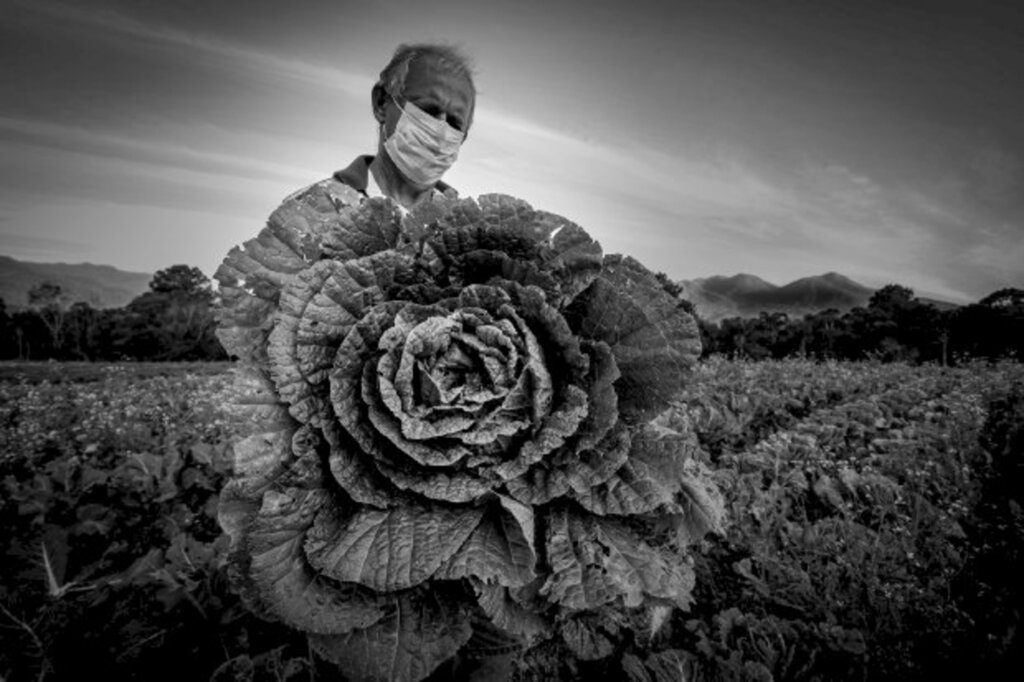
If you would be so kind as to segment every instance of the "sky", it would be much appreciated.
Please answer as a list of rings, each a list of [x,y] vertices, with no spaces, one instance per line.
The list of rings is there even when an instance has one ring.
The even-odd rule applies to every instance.
[[[0,254],[38,262],[92,262],[145,273],[185,262],[211,275],[231,247],[255,236],[272,210],[290,193],[324,178],[377,145],[369,91],[399,43],[442,42],[460,46],[473,60],[478,94],[474,124],[447,181],[465,197],[500,191],[571,219],[600,241],[606,253],[626,253],[675,280],[749,272],[777,284],[834,270],[871,287],[897,282],[923,294],[965,303],[1004,287],[1024,285],[1024,3],[932,0],[716,0],[657,2],[398,0],[0,0]]]

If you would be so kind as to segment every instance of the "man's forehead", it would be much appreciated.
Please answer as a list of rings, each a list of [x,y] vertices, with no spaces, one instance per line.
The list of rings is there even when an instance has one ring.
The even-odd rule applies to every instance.
[[[414,92],[430,91],[437,88],[452,91],[464,99],[468,105],[474,101],[474,89],[470,80],[466,75],[457,73],[433,56],[422,56],[411,61],[409,65],[405,81],[405,94],[410,95]]]

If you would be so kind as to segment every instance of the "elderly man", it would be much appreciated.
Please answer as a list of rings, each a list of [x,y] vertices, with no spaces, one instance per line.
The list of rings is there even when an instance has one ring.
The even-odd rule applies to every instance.
[[[371,91],[371,106],[379,129],[377,154],[359,156],[351,164],[315,186],[326,188],[339,204],[354,204],[366,197],[389,197],[407,210],[437,192],[455,195],[455,190],[440,179],[455,161],[471,124],[475,105],[475,89],[468,61],[455,47],[425,45],[400,45]]]

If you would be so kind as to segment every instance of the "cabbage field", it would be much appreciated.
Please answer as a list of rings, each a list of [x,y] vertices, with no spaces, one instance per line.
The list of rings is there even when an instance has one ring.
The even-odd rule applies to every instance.
[[[627,619],[593,623],[586,633],[564,627],[515,660],[514,680],[907,680],[969,676],[998,680],[998,670],[1024,663],[1020,628],[1024,606],[1024,366],[1010,363],[949,368],[895,364],[702,360],[673,404],[673,426],[692,435],[693,456],[712,470],[728,511],[724,529],[695,545],[693,605],[662,614],[655,627]],[[217,523],[218,494],[231,468],[230,442],[237,428],[225,409],[231,365],[0,365],[0,680],[137,680],[298,681],[338,679],[320,667],[303,634],[257,618],[229,588],[227,540]]]

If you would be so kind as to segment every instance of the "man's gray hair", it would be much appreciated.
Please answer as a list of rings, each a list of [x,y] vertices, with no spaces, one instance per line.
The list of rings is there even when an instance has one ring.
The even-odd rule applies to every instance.
[[[428,44],[400,44],[396,50],[391,60],[380,74],[379,82],[389,94],[402,97],[409,66],[414,60],[429,58],[435,61],[439,68],[449,74],[463,77],[469,82],[475,100],[476,92],[470,60],[455,46]]]

